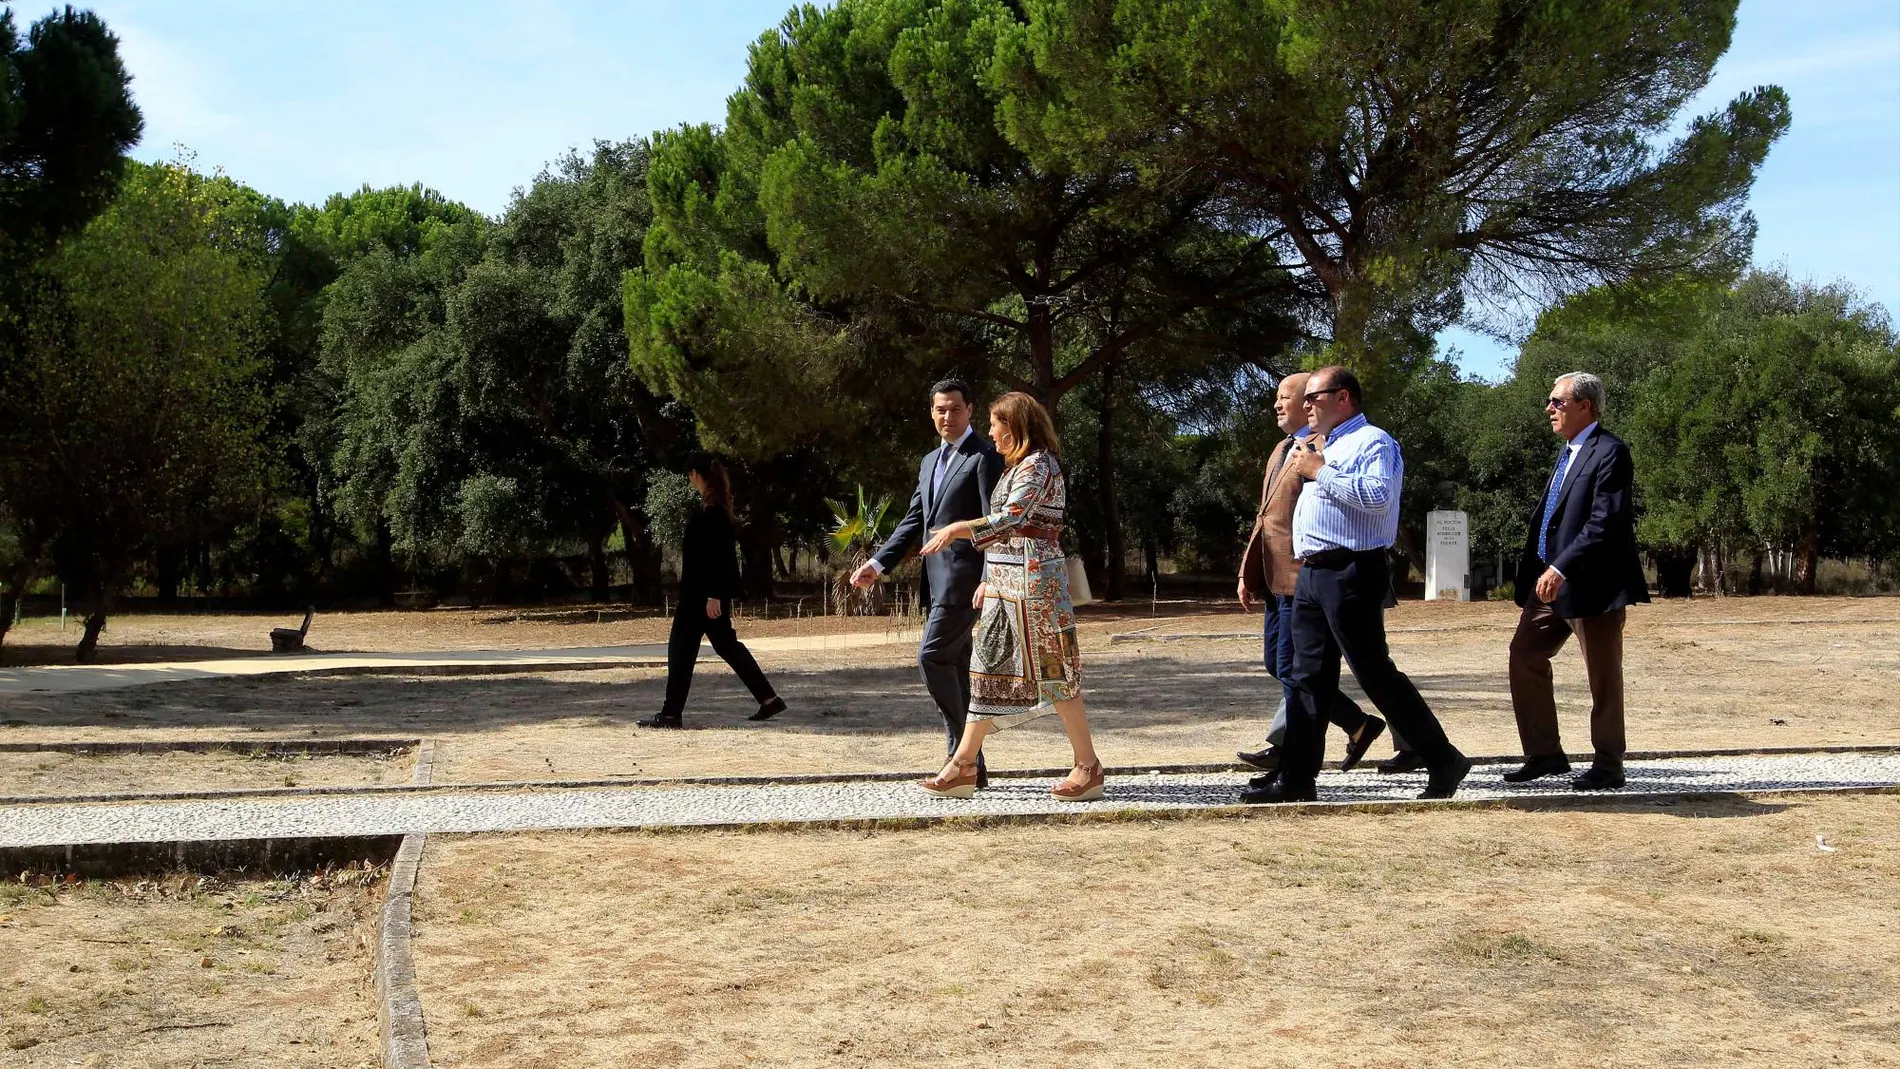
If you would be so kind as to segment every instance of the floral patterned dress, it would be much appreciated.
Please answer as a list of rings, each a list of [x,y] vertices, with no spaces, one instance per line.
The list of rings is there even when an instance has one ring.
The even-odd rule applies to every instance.
[[[1053,703],[1079,697],[1080,658],[1061,536],[1065,521],[1066,491],[1059,464],[1048,452],[1034,452],[1007,471],[993,492],[990,515],[973,522],[973,544],[986,552],[985,595],[975,633],[970,720],[990,720],[1000,729],[1055,711]]]

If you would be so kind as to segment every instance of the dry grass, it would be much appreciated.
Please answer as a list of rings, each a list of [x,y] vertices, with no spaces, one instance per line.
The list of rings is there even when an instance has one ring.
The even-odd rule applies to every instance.
[[[246,752],[228,751],[208,753],[182,752],[95,755],[54,752],[0,752],[0,796],[54,796],[215,789],[368,785],[410,782],[413,768],[412,749],[376,754],[353,755]]]
[[[940,722],[917,677],[911,647],[761,652],[761,660],[793,709],[769,724],[747,723],[751,699],[722,664],[702,665],[688,710],[689,731],[656,733],[633,726],[660,706],[664,673],[651,669],[474,677],[312,677],[188,682],[93,693],[0,696],[0,741],[416,735],[437,739],[437,782],[719,774],[915,770],[933,766],[941,747]],[[1631,613],[1627,669],[1630,736],[1634,749],[1900,743],[1900,600],[1762,598],[1695,601],[1643,607]],[[1275,699],[1253,641],[1108,642],[1108,633],[1149,624],[1124,620],[1096,625],[1085,636],[1084,684],[1102,755],[1113,765],[1228,761],[1236,748],[1257,746]],[[1471,754],[1512,754],[1518,750],[1504,669],[1515,609],[1497,604],[1408,603],[1391,614],[1393,657],[1417,681],[1456,741]],[[999,768],[1060,765],[1067,751],[1051,717],[997,738],[989,755]],[[1586,752],[1587,697],[1580,657],[1571,649],[1558,658],[1558,694],[1569,747]],[[1229,614],[1167,623],[1162,626],[1229,632],[1257,626],[1259,618]]]
[[[351,1069],[381,1064],[376,1054],[376,1018],[367,946],[381,889],[381,873],[346,870],[297,880],[221,879],[189,875],[142,881],[93,881],[50,888],[0,882],[0,1067],[241,1067],[274,1066]]]
[[[1900,797],[1865,796],[1534,813],[1489,811],[1307,816],[858,833],[573,834],[431,839],[420,893],[419,970],[437,1066],[1181,1066],[1272,1064],[1292,1066],[1864,1066],[1900,1064]]]

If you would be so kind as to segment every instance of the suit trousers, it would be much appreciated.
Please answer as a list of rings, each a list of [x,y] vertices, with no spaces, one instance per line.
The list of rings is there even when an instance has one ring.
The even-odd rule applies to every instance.
[[[1290,711],[1298,701],[1295,686],[1286,680],[1291,678],[1293,658],[1293,595],[1270,594],[1264,606],[1265,623],[1264,630],[1265,666],[1269,674],[1280,680],[1282,685],[1277,707],[1267,735],[1268,745],[1281,746],[1284,742]],[[1337,702],[1330,711],[1328,720],[1350,736],[1357,733],[1367,722],[1367,714],[1350,698],[1340,691]]]
[[[721,615],[716,619],[707,618],[704,598],[685,597],[681,602],[673,620],[668,643],[668,672],[665,698],[661,713],[662,717],[679,717],[683,712],[692,682],[702,636],[709,639],[713,648],[729,665],[760,704],[770,701],[776,694],[752,654],[736,635],[730,619],[731,601],[721,598]]]
[[[1523,751],[1527,758],[1562,754],[1553,685],[1552,658],[1574,633],[1583,656],[1592,698],[1591,739],[1597,767],[1620,768],[1626,751],[1623,658],[1623,637],[1627,610],[1620,608],[1598,615],[1565,619],[1558,616],[1552,607],[1532,596],[1527,599],[1509,649],[1509,685]]]
[[[1348,555],[1344,560],[1303,566],[1297,585],[1293,608],[1293,681],[1300,700],[1290,716],[1281,775],[1290,787],[1312,784],[1323,762],[1326,715],[1339,701],[1339,674],[1342,655],[1368,698],[1433,771],[1447,770],[1462,758],[1414,684],[1391,660],[1383,627],[1384,602],[1390,583],[1384,549]]]
[[[935,604],[929,610],[918,652],[918,664],[923,681],[944,722],[948,752],[954,752],[963,735],[971,701],[970,669],[973,652],[973,628],[980,613],[967,604],[957,607]],[[984,766],[979,753],[979,769]]]

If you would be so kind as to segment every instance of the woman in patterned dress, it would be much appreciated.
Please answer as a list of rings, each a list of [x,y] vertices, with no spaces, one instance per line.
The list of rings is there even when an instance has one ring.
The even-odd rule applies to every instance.
[[[990,435],[1009,467],[993,492],[989,516],[955,523],[933,532],[922,553],[942,552],[956,539],[967,538],[986,553],[985,579],[974,596],[980,615],[975,634],[970,712],[964,737],[938,775],[921,781],[922,790],[941,797],[970,798],[977,787],[977,757],[987,734],[1055,711],[1073,748],[1073,771],[1050,791],[1059,800],[1088,801],[1103,795],[1104,772],[1093,746],[1079,684],[1080,658],[1061,536],[1065,520],[1065,486],[1055,452],[1059,443],[1046,408],[1027,394],[1012,391],[992,403]]]

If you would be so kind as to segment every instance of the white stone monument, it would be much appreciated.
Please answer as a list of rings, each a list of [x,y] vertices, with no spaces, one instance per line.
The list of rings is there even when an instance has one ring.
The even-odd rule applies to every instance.
[[[1425,600],[1470,600],[1468,515],[1461,511],[1440,510],[1427,513]]]

